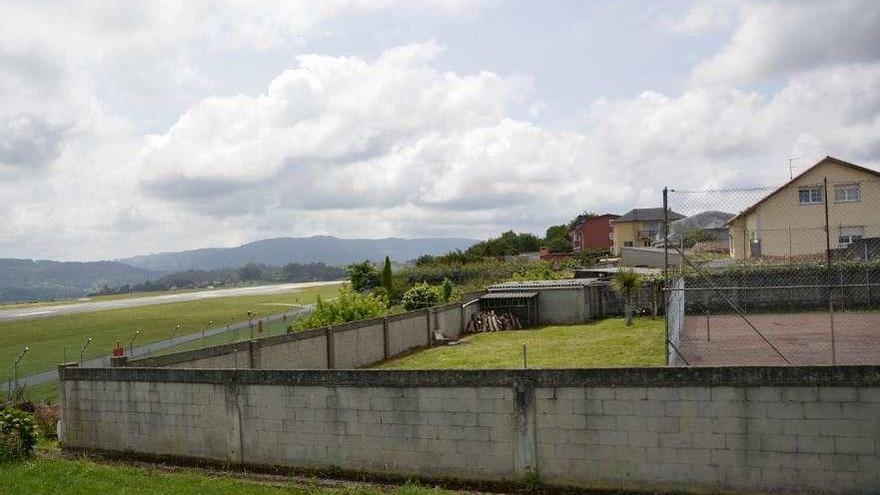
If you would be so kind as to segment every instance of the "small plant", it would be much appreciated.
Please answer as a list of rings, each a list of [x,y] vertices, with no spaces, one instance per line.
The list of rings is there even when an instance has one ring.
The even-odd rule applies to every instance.
[[[34,406],[34,417],[40,432],[47,438],[55,438],[60,414],[60,406],[57,404],[51,404],[41,403]]]
[[[526,490],[530,492],[536,492],[540,489],[542,485],[542,481],[539,474],[537,470],[532,467],[527,467],[526,472],[523,476],[523,484]]]
[[[641,276],[632,269],[619,269],[614,275],[612,279],[612,288],[624,299],[624,310],[626,326],[632,326],[633,322],[633,311],[632,300],[641,288],[642,282]]]
[[[447,303],[450,301],[454,289],[454,285],[452,281],[448,278],[444,278],[441,286],[443,299],[444,302]]]
[[[406,310],[411,310],[427,308],[437,304],[441,296],[437,288],[425,283],[421,283],[415,285],[403,294],[402,301]]]
[[[8,406],[0,412],[0,461],[10,461],[31,456],[38,437],[38,429],[34,417],[29,413]]]

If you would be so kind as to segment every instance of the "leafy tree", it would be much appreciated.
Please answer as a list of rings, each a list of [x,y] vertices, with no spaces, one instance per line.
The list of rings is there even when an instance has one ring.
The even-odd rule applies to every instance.
[[[372,263],[365,261],[358,263],[353,263],[347,267],[347,273],[353,289],[358,292],[366,292],[378,286],[380,281],[378,273]]]
[[[421,283],[415,285],[404,293],[402,299],[405,309],[411,310],[427,308],[438,304],[441,296],[437,288],[425,283]]]
[[[386,254],[383,270],[381,276],[381,286],[386,290],[388,294],[393,294],[393,288],[392,269],[390,259]]]
[[[569,234],[570,230],[566,225],[555,225],[549,227],[546,231],[545,237],[548,242],[552,239],[563,238],[569,238]]]
[[[453,282],[448,278],[444,278],[443,282],[441,285],[443,300],[444,302],[448,303],[451,299],[454,286]]]
[[[571,252],[572,250],[572,246],[569,234],[570,230],[566,225],[555,225],[547,228],[545,240],[548,248],[552,253]]]
[[[612,279],[612,287],[621,297],[624,301],[624,310],[626,326],[631,326],[633,322],[633,313],[632,300],[641,288],[642,282],[641,276],[632,269],[628,268],[618,270],[614,275]]]
[[[578,224],[582,222],[599,216],[600,215],[594,212],[584,211],[568,222],[567,227],[569,231],[575,228]]]
[[[244,281],[251,281],[258,280],[262,279],[263,275],[263,269],[258,265],[254,263],[249,263],[239,269],[239,277]]]

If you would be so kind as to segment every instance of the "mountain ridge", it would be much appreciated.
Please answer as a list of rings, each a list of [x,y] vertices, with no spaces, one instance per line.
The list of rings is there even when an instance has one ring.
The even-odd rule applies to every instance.
[[[397,261],[408,261],[424,254],[442,254],[455,249],[465,249],[479,240],[463,238],[414,238],[410,239],[393,237],[376,239],[346,238],[322,235],[306,237],[282,237],[260,240],[233,247],[219,248],[202,248],[190,250],[163,252],[135,256],[113,260],[137,268],[165,272],[193,269],[206,270],[224,268],[236,268],[249,263],[258,263],[279,266],[289,263],[323,262],[329,265],[341,265],[364,260],[381,261],[386,255]]]

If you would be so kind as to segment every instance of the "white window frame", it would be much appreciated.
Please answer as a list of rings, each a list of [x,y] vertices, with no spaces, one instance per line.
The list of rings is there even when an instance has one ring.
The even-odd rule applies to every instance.
[[[864,233],[865,229],[864,226],[839,226],[838,243],[838,248],[844,248],[849,247],[852,243],[864,238]]]
[[[823,204],[824,200],[823,187],[818,185],[816,186],[803,186],[798,188],[798,204],[803,205],[808,205]],[[808,200],[804,201],[801,195],[804,191],[808,193]],[[816,199],[814,193],[818,193],[818,199]]]
[[[861,198],[860,183],[845,183],[843,184],[838,184],[834,185],[835,203],[860,202]]]

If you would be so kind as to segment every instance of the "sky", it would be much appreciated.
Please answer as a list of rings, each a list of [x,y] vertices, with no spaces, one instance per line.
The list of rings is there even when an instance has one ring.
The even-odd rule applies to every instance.
[[[325,235],[344,237],[489,237],[510,229],[539,234],[583,211],[623,213],[633,207],[662,206],[662,188],[696,189],[779,185],[789,177],[788,158],[801,169],[828,155],[880,170],[880,2],[873,0],[751,2],[747,1],[574,1],[455,0],[95,1],[0,1],[0,257],[71,260],[112,259],[153,252],[236,245],[271,237]]]

